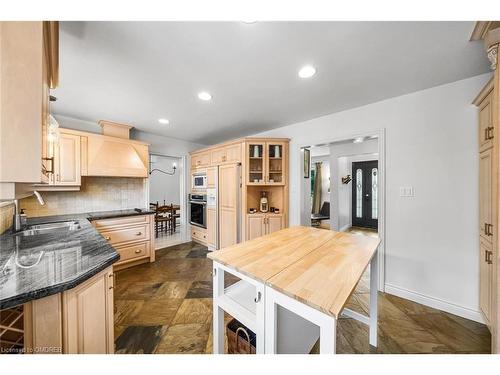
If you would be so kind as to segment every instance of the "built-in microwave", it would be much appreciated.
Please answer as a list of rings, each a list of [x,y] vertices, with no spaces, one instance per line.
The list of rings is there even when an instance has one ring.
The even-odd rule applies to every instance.
[[[201,189],[206,189],[207,185],[207,177],[205,172],[201,172],[197,173],[193,173],[192,176],[192,189],[198,190]]]

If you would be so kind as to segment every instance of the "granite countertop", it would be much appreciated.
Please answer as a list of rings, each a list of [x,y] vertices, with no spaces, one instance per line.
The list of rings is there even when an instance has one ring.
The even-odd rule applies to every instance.
[[[73,230],[62,228],[29,236],[25,236],[8,231],[0,236],[0,309],[9,308],[36,299],[55,294],[74,287],[108,267],[119,260],[119,254],[107,242],[91,224],[92,220],[151,214],[155,212],[146,209],[139,211],[133,210],[125,210],[40,217],[28,219],[28,225],[32,225],[70,221],[75,221]]]

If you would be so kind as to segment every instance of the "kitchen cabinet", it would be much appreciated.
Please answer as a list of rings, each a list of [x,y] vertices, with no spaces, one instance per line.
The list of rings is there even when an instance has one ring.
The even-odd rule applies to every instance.
[[[217,184],[217,167],[210,167],[206,169],[207,184],[207,188],[216,188]]]
[[[285,185],[286,177],[288,154],[288,142],[280,140],[271,140],[264,142],[253,142],[251,141],[247,143],[247,163],[248,167],[247,182],[248,185]]]
[[[24,315],[24,345],[27,353],[39,353],[48,354],[52,353],[87,354],[105,354],[114,353],[114,317],[113,300],[114,276],[111,266],[76,287],[54,295],[31,301],[23,305]]]
[[[218,165],[224,163],[234,163],[241,162],[241,143],[232,144],[225,146],[221,146],[214,148],[210,151],[211,155],[211,165]]]
[[[482,240],[480,242],[480,308],[482,313],[485,318],[487,325],[490,325],[491,319],[492,291],[493,269],[492,265],[493,261],[492,256],[492,245]]]
[[[283,214],[271,214],[258,213],[256,214],[247,214],[247,240],[251,240],[258,237],[278,231],[283,229]]]
[[[207,246],[212,249],[215,249],[217,240],[217,212],[215,208],[207,208]]]
[[[154,235],[154,215],[138,215],[134,216],[98,220],[92,221],[92,224],[99,232],[115,249],[120,255],[120,260],[113,265],[114,270],[119,270],[147,262],[154,262],[155,258]]]
[[[195,153],[191,154],[191,168],[193,169],[206,167],[210,166],[210,152],[208,151],[202,151],[204,152]]]
[[[85,354],[114,353],[114,326],[113,301],[114,275],[111,267],[70,290],[63,292],[62,296],[63,312],[63,353],[74,354]]]
[[[221,229],[219,233],[220,240],[219,247],[224,248],[236,244],[238,241],[238,228],[239,202],[240,198],[239,194],[240,188],[240,183],[239,166],[235,164],[227,164],[219,166],[219,226]]]
[[[194,241],[202,244],[205,245],[207,244],[207,229],[195,226],[191,226],[191,236],[193,240]]]
[[[81,185],[81,172],[80,157],[81,153],[80,146],[80,135],[67,134],[61,131],[57,144],[54,147],[54,173],[51,180],[51,184],[61,186],[68,185],[73,186],[77,186]]]
[[[52,167],[48,154],[51,140],[48,134],[49,90],[57,86],[58,64],[58,22],[20,22],[2,21],[0,25],[0,43],[1,47],[0,62],[0,90],[7,95],[0,95],[0,125],[2,132],[0,139],[0,199],[16,199],[16,184],[48,183]]]
[[[494,294],[497,289],[494,282],[495,278],[494,272],[497,241],[496,234],[497,218],[495,201],[498,193],[496,176],[494,172],[498,157],[496,147],[494,143],[495,130],[493,125],[492,116],[493,110],[492,105],[494,85],[491,80],[480,93],[474,102],[478,109],[479,161],[479,231],[480,235],[479,248],[479,300],[481,312],[486,323],[490,328],[494,322],[493,316],[494,312]]]

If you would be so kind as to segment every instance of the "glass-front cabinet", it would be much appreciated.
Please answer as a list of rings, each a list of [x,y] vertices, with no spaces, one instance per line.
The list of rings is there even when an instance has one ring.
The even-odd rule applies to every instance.
[[[285,162],[284,164],[285,156],[285,142],[268,142],[266,145],[267,154],[266,152],[266,168],[267,174],[266,179],[266,183],[269,184],[283,185],[285,180]]]
[[[247,183],[250,185],[258,185],[265,184],[266,173],[265,168],[265,157],[264,153],[266,149],[266,143],[247,143],[247,158],[248,162],[247,164],[248,174]]]
[[[247,182],[248,185],[284,185],[286,178],[285,174],[286,160],[286,143],[277,141],[275,142],[247,142],[247,161],[248,159]]]

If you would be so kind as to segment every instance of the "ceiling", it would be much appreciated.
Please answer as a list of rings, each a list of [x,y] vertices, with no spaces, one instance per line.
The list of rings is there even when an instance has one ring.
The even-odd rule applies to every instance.
[[[474,22],[258,22],[254,23],[232,22],[61,22],[60,41],[60,86],[54,91],[59,100],[53,106],[55,114],[91,121],[106,119],[130,124],[143,131],[204,144],[209,144],[274,128],[477,75],[489,71],[482,42],[468,42]],[[309,79],[299,79],[297,72],[304,64],[313,64],[317,69],[316,75]],[[209,91],[214,98],[208,102],[198,100],[197,93],[204,90]],[[158,124],[158,118],[169,118],[170,125]]]

